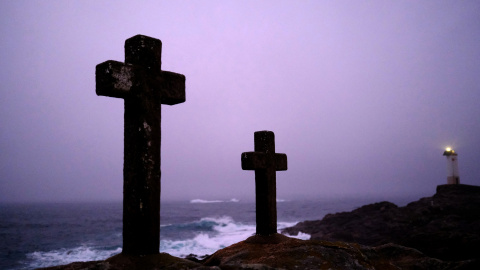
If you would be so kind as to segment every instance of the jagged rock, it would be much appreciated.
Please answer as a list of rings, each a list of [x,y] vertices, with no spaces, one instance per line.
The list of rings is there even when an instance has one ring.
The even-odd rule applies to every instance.
[[[389,202],[382,202],[364,206],[352,211],[326,215],[322,220],[301,222],[293,227],[287,228],[281,232],[294,235],[300,232],[311,234],[311,239],[334,241],[340,241],[355,242],[363,245],[376,246],[392,243],[415,248],[429,256],[444,260],[458,260],[480,259],[480,198],[480,187],[464,185],[443,185],[437,187],[437,193],[432,197],[423,198],[404,207],[399,207]]]

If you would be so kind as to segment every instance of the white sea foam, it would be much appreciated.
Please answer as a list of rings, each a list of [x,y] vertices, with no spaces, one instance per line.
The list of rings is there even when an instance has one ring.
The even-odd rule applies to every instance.
[[[303,240],[309,240],[311,236],[311,235],[301,232],[300,232],[296,235],[292,235],[286,234],[286,236]],[[297,222],[278,222],[277,225],[278,230],[285,229],[283,228],[291,227],[297,224]]]
[[[286,236],[293,238],[295,238],[303,240],[308,240],[312,237],[310,236],[312,235],[308,234],[301,232],[300,232],[296,235],[292,235],[286,234]]]
[[[102,260],[112,256],[121,252],[123,250],[119,248],[109,250],[97,249],[92,247],[86,246],[81,246],[71,249],[62,249],[43,252],[37,251],[32,253],[26,254],[27,258],[30,262],[28,267],[34,268],[45,267],[57,265],[61,265],[68,264],[72,262],[87,261]]]
[[[255,224],[244,224],[239,222],[235,222],[230,216],[224,216],[220,217],[211,217],[203,218],[197,222],[200,228],[207,224],[211,227],[213,233],[198,233],[194,238],[183,240],[161,240],[160,248],[161,252],[166,252],[174,256],[180,257],[184,257],[190,254],[201,256],[214,253],[218,250],[229,246],[235,243],[242,241],[255,234],[256,228]],[[278,230],[295,225],[297,222],[280,222],[277,224]],[[310,235],[302,233],[295,236],[288,235],[291,237],[306,240],[310,239]]]
[[[184,257],[190,254],[194,254],[200,256],[211,254],[220,249],[241,241],[244,240],[255,233],[255,226],[235,222],[231,217],[225,216],[215,218],[211,217],[203,218],[197,223],[202,224],[210,224],[213,233],[198,233],[193,239],[179,240],[161,240],[160,247],[161,252],[166,252],[174,256],[180,257]]]
[[[209,200],[197,199],[193,199],[189,202],[192,203],[221,203],[225,201],[217,200]]]

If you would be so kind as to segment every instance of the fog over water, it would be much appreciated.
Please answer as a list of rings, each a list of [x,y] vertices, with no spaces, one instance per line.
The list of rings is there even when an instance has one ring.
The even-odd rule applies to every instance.
[[[124,41],[139,33],[162,40],[162,69],[185,74],[187,102],[173,106],[162,105],[162,200],[255,200],[254,172],[241,170],[240,157],[242,152],[253,151],[253,132],[261,130],[275,131],[276,152],[288,155],[288,171],[277,172],[278,199],[371,197],[387,199],[408,196],[419,197],[432,195],[437,185],[446,183],[446,159],[442,154],[445,147],[450,146],[458,153],[460,182],[480,186],[480,1],[143,1],[1,1],[0,6],[0,168],[0,202],[121,200],[123,192],[123,99],[96,96],[95,91],[95,65],[108,60],[124,61]]]

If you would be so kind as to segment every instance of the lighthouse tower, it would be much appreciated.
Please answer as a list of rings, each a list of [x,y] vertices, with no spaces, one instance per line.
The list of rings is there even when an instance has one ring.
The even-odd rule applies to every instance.
[[[457,153],[451,148],[447,147],[443,154],[443,155],[447,157],[447,184],[460,184],[459,178],[458,161]]]

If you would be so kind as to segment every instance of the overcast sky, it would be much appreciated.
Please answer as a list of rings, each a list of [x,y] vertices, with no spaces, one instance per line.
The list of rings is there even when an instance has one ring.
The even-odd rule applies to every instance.
[[[241,152],[253,151],[253,132],[268,129],[276,134],[276,151],[288,155],[288,171],[277,172],[277,194],[280,199],[374,196],[387,199],[400,196],[431,196],[437,185],[446,184],[446,159],[442,154],[446,146],[454,147],[459,156],[460,182],[480,186],[480,1],[140,1],[16,1],[0,2],[0,201],[76,201],[121,200],[123,187],[123,99],[96,96],[95,91],[95,65],[108,60],[124,61],[124,41],[138,33],[163,40],[162,69],[185,74],[187,102],[174,106],[162,105],[162,200],[231,199],[254,200],[254,172],[241,170]]]

